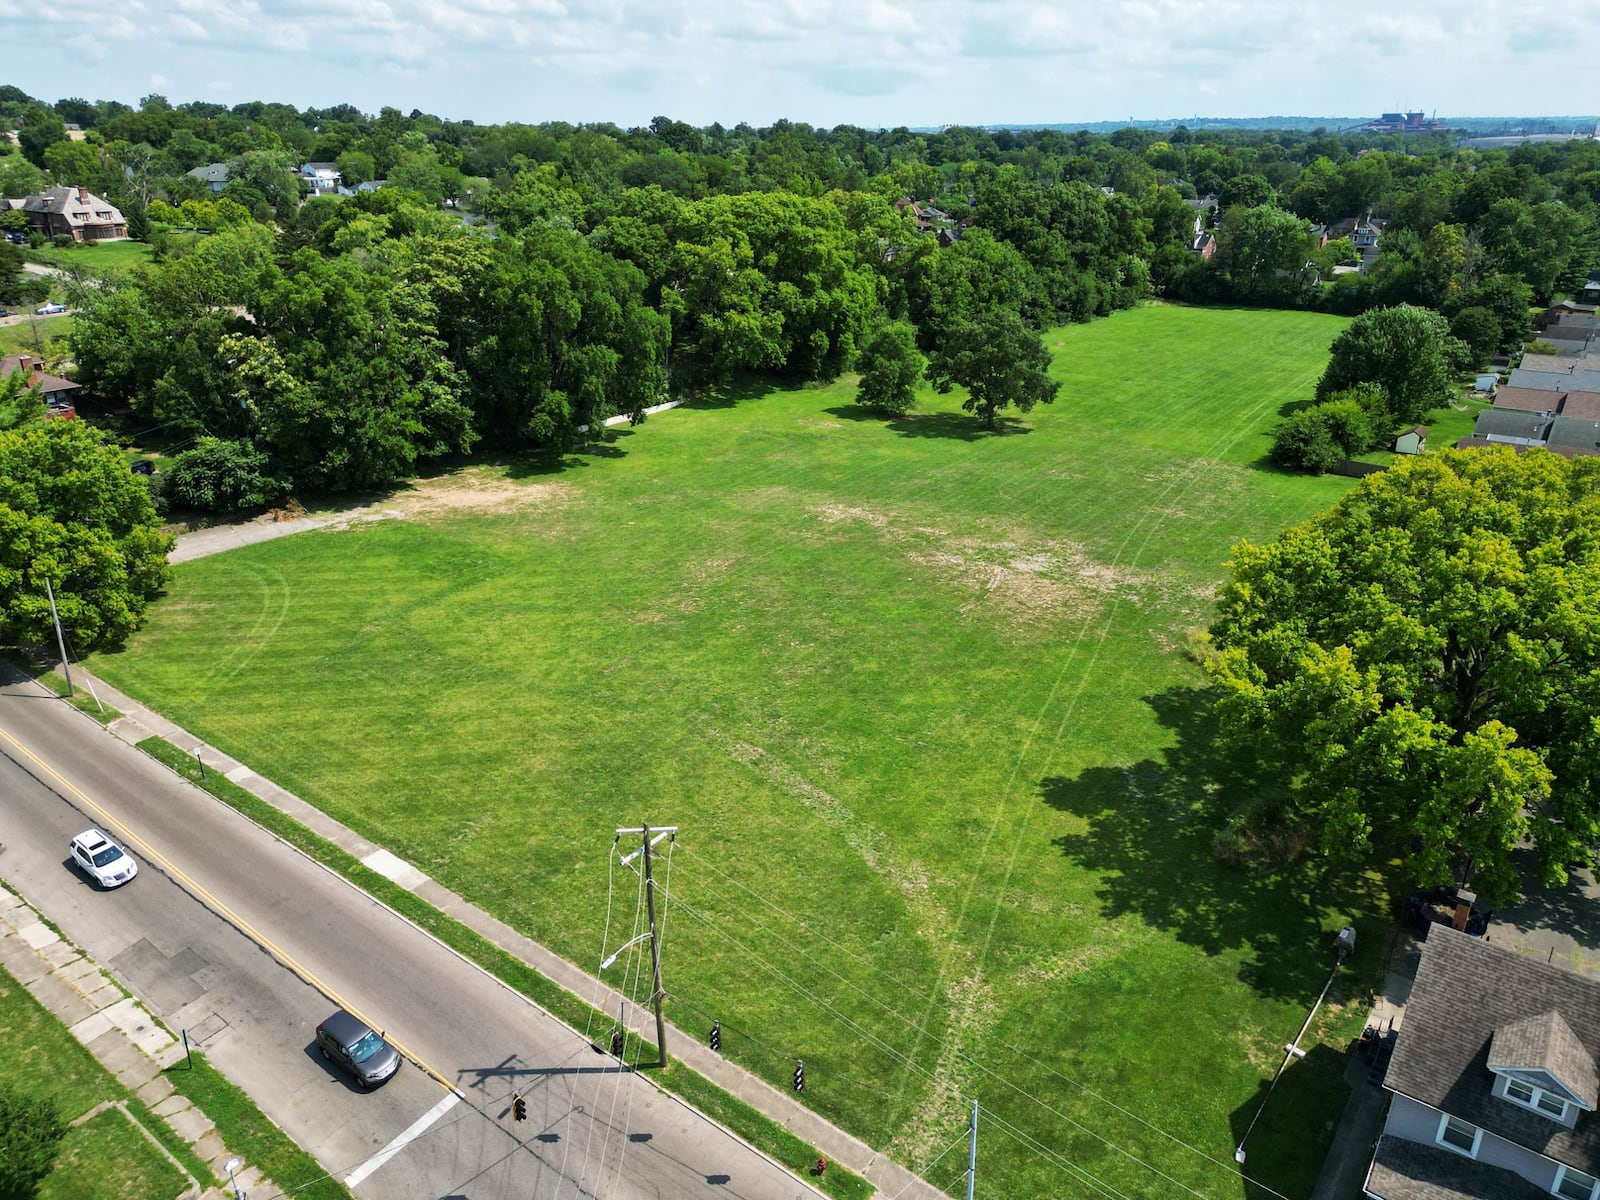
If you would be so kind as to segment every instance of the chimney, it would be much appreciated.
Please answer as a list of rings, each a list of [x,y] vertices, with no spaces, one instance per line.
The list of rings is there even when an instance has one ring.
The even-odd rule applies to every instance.
[[[1465,889],[1458,889],[1455,909],[1452,920],[1453,927],[1459,931],[1465,931],[1476,899],[1475,894]]]
[[[87,204],[89,199],[89,195],[85,187],[80,186],[77,189],[78,198],[80,203]]]

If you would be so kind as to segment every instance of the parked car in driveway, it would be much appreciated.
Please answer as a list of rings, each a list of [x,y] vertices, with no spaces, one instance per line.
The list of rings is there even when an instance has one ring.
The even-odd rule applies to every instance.
[[[36,315],[57,315],[67,312],[67,306],[56,302],[48,302],[35,309]]]
[[[383,1039],[382,1035],[352,1014],[340,1009],[317,1027],[316,1040],[319,1051],[324,1058],[350,1072],[360,1087],[370,1089],[392,1077],[400,1064],[399,1053]]]
[[[138,867],[134,859],[99,830],[91,828],[73,838],[69,846],[71,857],[86,874],[102,888],[110,889],[127,883],[137,875]]]

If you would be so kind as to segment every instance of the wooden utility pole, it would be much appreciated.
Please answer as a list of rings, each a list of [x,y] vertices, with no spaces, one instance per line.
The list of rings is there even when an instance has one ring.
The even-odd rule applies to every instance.
[[[677,826],[653,829],[647,825],[637,828],[617,830],[618,836],[642,834],[642,853],[653,976],[653,990],[652,999],[656,1021],[659,1066],[664,1068],[668,1061],[663,1005],[664,995],[662,984],[660,960],[660,942],[655,913],[652,865],[652,844],[665,838],[675,838]]]

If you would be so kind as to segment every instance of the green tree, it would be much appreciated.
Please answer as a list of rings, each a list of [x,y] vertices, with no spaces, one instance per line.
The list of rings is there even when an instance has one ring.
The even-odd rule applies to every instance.
[[[21,370],[16,370],[0,377],[0,431],[17,428],[42,418],[47,409],[41,390],[37,384],[30,384],[26,375]]]
[[[1383,392],[1392,426],[1417,424],[1425,419],[1431,411],[1447,402],[1451,376],[1444,357],[1444,340],[1450,333],[1442,316],[1407,304],[1362,313],[1334,340],[1329,364],[1317,386],[1317,399],[1326,400],[1336,392],[1364,383],[1375,384]]]
[[[25,1094],[9,1083],[0,1082],[0,1196],[25,1200],[36,1195],[38,1186],[53,1170],[68,1128],[52,1099]]]
[[[0,433],[0,640],[45,642],[52,624],[43,580],[51,579],[62,623],[78,652],[122,641],[139,624],[146,604],[171,574],[165,561],[174,539],[162,532],[146,484],[130,473],[120,451],[103,446],[86,422],[51,420]]]
[[[1230,210],[1219,241],[1218,263],[1231,274],[1237,292],[1243,299],[1282,299],[1302,290],[1301,276],[1309,255],[1311,242],[1308,222],[1271,205]]]
[[[915,405],[916,388],[926,367],[926,360],[917,348],[915,329],[906,322],[892,321],[883,323],[868,340],[857,365],[860,375],[857,404],[885,413],[899,415],[910,411]]]
[[[26,159],[36,167],[46,167],[46,152],[51,146],[68,140],[64,120],[56,113],[39,105],[31,105],[24,111],[22,127],[17,131],[17,138]]]
[[[1024,414],[1038,403],[1053,403],[1062,385],[1049,378],[1050,357],[1039,336],[1014,312],[998,309],[975,321],[959,321],[949,328],[929,355],[927,374],[930,381],[942,394],[959,385],[969,392],[962,408],[980,415],[989,430],[997,429],[997,412],[1014,404]]]
[[[181,452],[167,469],[163,483],[163,498],[172,505],[215,513],[229,513],[264,509],[282,500],[288,490],[285,483],[272,475],[267,454],[248,442],[201,437],[192,448]]]
[[[1513,351],[1526,340],[1532,331],[1532,292],[1526,283],[1505,274],[1494,274],[1458,296],[1453,307],[1447,307],[1447,313],[1471,307],[1484,308],[1494,314],[1499,326],[1498,348],[1503,351]]]
[[[1501,336],[1501,326],[1492,310],[1480,306],[1461,309],[1450,321],[1450,334],[1468,345],[1475,366],[1480,366],[1493,357],[1497,350]]]
[[[1216,651],[1208,665],[1225,742],[1249,752],[1283,783],[1283,793],[1246,819],[1298,829],[1316,838],[1325,853],[1384,862],[1399,859],[1416,882],[1437,883],[1470,869],[1475,889],[1493,905],[1515,898],[1519,881],[1512,850],[1531,840],[1541,881],[1559,882],[1572,862],[1591,862],[1600,834],[1600,612],[1600,461],[1533,452],[1519,456],[1505,450],[1436,453],[1406,460],[1365,480],[1329,512],[1285,531],[1267,545],[1238,544],[1212,633]]]

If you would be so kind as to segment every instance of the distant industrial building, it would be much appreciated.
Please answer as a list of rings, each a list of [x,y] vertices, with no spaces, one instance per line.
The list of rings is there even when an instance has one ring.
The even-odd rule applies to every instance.
[[[1369,122],[1361,128],[1374,132],[1390,132],[1417,133],[1441,131],[1449,127],[1444,123],[1428,117],[1424,112],[1382,113],[1379,118]]]

